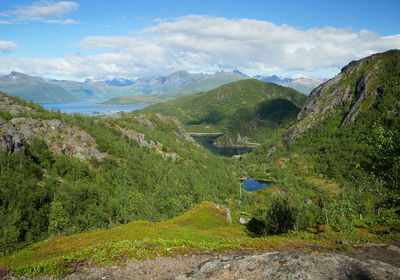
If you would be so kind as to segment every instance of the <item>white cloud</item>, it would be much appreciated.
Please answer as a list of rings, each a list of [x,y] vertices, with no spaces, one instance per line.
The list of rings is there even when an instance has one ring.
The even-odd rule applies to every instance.
[[[95,36],[84,38],[81,43],[85,48],[104,52],[98,55],[77,54],[57,59],[42,59],[22,58],[6,61],[0,59],[0,73],[16,70],[39,75],[67,75],[81,77],[88,75],[119,75],[131,77],[137,76],[163,74],[178,70],[204,71],[240,69],[245,72],[254,74],[258,73],[292,71],[303,72],[321,71],[321,69],[339,69],[352,60],[390,49],[400,49],[400,33],[389,36],[381,36],[369,30],[354,31],[350,28],[336,28],[332,27],[301,29],[286,25],[279,26],[270,22],[247,19],[231,19],[216,17],[192,15],[178,18],[170,22],[160,21],[153,26],[145,29],[136,36]]]
[[[4,53],[7,52],[11,51],[13,49],[17,48],[17,44],[11,41],[4,41],[0,40],[0,51]]]
[[[35,2],[28,6],[16,6],[13,10],[9,10],[0,12],[0,17],[7,17],[9,20],[0,20],[0,24],[8,24],[24,22],[36,21],[40,21],[48,23],[54,23],[63,25],[70,24],[78,24],[78,22],[72,19],[61,20],[61,17],[74,11],[78,8],[79,4],[75,2],[69,1],[61,1],[59,2],[42,0]]]
[[[17,6],[15,10],[10,13],[16,16],[18,20],[27,21],[43,20],[43,19],[51,17],[60,17],[73,11],[77,9],[79,5],[78,3],[70,1],[62,1],[58,2],[50,1],[46,1],[42,1],[34,2],[29,6]]]
[[[51,19],[49,20],[44,20],[42,21],[46,23],[57,24],[65,25],[74,24],[78,24],[80,23],[72,19],[61,20]]]

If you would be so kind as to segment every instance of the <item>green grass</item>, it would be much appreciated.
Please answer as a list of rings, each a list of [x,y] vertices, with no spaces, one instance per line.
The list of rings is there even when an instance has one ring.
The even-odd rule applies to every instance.
[[[138,221],[116,227],[108,230],[67,236],[55,236],[43,242],[37,243],[14,254],[0,259],[0,267],[4,270],[11,270],[14,274],[32,276],[51,274],[61,276],[76,271],[79,266],[89,263],[96,265],[114,264],[122,265],[128,260],[153,258],[157,256],[171,256],[217,252],[228,254],[240,249],[247,248],[255,251],[286,250],[298,249],[311,250],[348,250],[352,248],[339,245],[341,240],[345,240],[350,244],[365,242],[386,242],[391,239],[399,238],[399,236],[393,235],[380,236],[359,231],[347,233],[334,232],[330,230],[320,233],[312,229],[308,231],[296,232],[281,235],[262,237],[251,237],[244,226],[237,223],[238,213],[232,213],[233,222],[229,223],[226,218],[225,209],[209,202],[203,202],[191,210],[180,216],[165,222],[155,223]]]

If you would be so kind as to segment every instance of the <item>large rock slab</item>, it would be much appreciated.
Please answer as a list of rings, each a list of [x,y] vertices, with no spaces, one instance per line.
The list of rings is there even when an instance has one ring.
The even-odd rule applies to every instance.
[[[400,279],[400,269],[386,263],[371,260],[367,261],[362,261],[352,257],[341,254],[326,253],[282,252],[272,252],[264,254],[245,256],[229,256],[210,260],[191,272],[174,278],[177,280],[200,279],[269,279],[308,279],[312,280],[335,279]]]

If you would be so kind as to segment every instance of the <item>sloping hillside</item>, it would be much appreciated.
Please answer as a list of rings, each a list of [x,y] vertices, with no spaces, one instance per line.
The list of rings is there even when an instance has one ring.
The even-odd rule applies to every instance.
[[[135,116],[123,113],[106,117],[87,117],[67,115],[48,111],[35,104],[1,94],[0,100],[0,181],[2,186],[0,194],[0,252],[9,252],[33,242],[43,239],[52,234],[68,234],[77,233],[87,229],[98,229],[110,227],[139,219],[143,220],[158,221],[177,216],[204,199],[220,201],[236,195],[238,181],[228,160],[219,158],[206,151],[193,141],[175,118],[165,117],[158,114],[143,114]]]
[[[289,124],[293,117],[306,100],[307,97],[290,88],[286,88],[275,84],[261,82],[257,80],[249,79],[224,85],[214,90],[209,91],[183,97],[161,104],[157,104],[143,109],[144,112],[155,112],[176,117],[181,121],[189,132],[210,132],[219,131],[232,135],[225,139],[231,139],[231,142],[237,143],[237,133],[240,133],[242,137],[247,137],[249,142],[259,140],[258,135],[263,133],[256,133],[266,126],[273,129],[280,127],[281,123]],[[286,114],[279,116],[283,121],[275,119],[280,114],[274,114],[271,110],[282,109],[284,106]],[[275,107],[273,103],[267,102],[279,99],[285,100]]]
[[[398,51],[389,51],[385,53],[376,54],[357,61],[353,61],[346,65],[338,75],[314,89],[310,95],[310,99],[302,109],[298,116],[298,122],[288,131],[286,142],[290,145],[298,136],[312,127],[316,126],[324,120],[337,113],[341,114],[340,127],[357,120],[364,112],[377,110],[379,103],[386,102],[385,99],[398,99],[394,95],[398,89],[398,85],[396,83],[400,52]],[[396,106],[396,101],[392,106]],[[395,108],[386,108],[392,110]]]
[[[358,61],[353,61],[343,68],[340,74],[315,89],[311,94],[310,99],[299,114],[298,120],[273,147],[266,143],[258,147],[245,160],[245,165],[253,169],[252,174],[278,173],[280,178],[285,178],[288,184],[294,174],[298,177],[317,185],[321,185],[330,190],[336,189],[331,196],[320,196],[319,206],[322,212],[326,217],[319,216],[324,222],[341,230],[348,230],[361,223],[365,228],[378,223],[387,233],[400,231],[400,174],[399,169],[400,147],[400,51],[395,50],[370,56]],[[288,200],[294,200],[299,193],[287,194]],[[304,217],[311,221],[313,216],[303,211]]]
[[[134,222],[107,230],[68,236],[55,236],[43,242],[35,244],[11,256],[0,258],[0,267],[8,267],[17,275],[54,275],[61,278],[73,272],[85,272],[87,267],[97,267],[101,265],[115,264],[122,265],[126,264],[130,261],[153,259],[160,256],[171,257],[204,254],[213,257],[223,254],[248,254],[254,252],[262,252],[288,249],[292,251],[306,246],[324,246],[325,250],[331,251],[337,249],[336,244],[343,238],[353,243],[364,237],[364,241],[376,242],[378,236],[370,234],[367,238],[360,234],[346,237],[332,232],[312,236],[306,232],[294,233],[266,238],[256,238],[249,236],[244,225],[237,222],[240,213],[231,212],[224,206],[204,201],[180,216],[165,222],[155,223],[140,221]],[[172,262],[178,262],[182,259],[173,259]],[[233,217],[231,223],[229,217]]]

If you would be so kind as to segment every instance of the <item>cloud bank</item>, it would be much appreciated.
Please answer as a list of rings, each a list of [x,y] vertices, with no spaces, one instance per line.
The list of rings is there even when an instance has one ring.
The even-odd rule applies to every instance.
[[[364,57],[374,53],[394,49],[400,49],[400,33],[389,36],[381,36],[369,30],[354,31],[350,28],[338,28],[330,27],[306,29],[297,28],[287,25],[278,26],[271,22],[248,19],[232,19],[195,15],[177,18],[172,21],[157,22],[154,26],[144,29],[136,36],[93,36],[84,38],[80,44],[87,50],[103,50],[101,55],[75,54],[63,58],[51,59],[27,58],[8,59],[4,57],[1,61],[0,72],[15,70],[42,75],[63,75],[79,77],[90,75],[112,75],[129,77],[170,73],[177,70],[206,71],[239,69],[248,73],[260,73],[284,71],[312,72],[327,68],[339,69],[350,61]],[[43,15],[36,12],[35,16]]]
[[[71,19],[63,20],[57,20],[53,18],[59,18],[74,11],[78,8],[79,4],[75,2],[69,1],[62,1],[58,2],[41,0],[43,1],[34,2],[30,5],[22,6],[16,6],[15,9],[8,11],[3,11],[0,15],[7,17],[11,17],[13,22],[18,22],[41,21],[51,23],[68,24],[75,23],[77,22]]]

